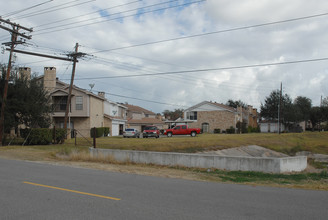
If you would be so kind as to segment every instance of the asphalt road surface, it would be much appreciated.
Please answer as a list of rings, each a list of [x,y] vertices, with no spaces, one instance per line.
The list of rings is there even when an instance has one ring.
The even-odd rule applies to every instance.
[[[328,192],[266,187],[257,187],[233,184],[213,183],[154,177],[110,172],[88,169],[21,161],[0,159],[0,219],[126,219],[229,219],[328,219]]]

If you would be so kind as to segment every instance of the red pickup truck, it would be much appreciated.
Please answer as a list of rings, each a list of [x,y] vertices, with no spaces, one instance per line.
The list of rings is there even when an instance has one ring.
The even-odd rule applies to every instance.
[[[188,126],[186,125],[179,125],[173,128],[174,129],[169,129],[165,130],[164,134],[168,136],[168,137],[172,137],[172,135],[190,135],[195,138],[196,134],[199,134],[201,129],[199,128],[188,128]]]

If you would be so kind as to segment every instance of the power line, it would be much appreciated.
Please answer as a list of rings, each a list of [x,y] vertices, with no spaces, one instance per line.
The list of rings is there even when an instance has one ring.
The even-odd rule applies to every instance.
[[[187,106],[172,104],[173,103],[158,102],[160,101],[149,100],[133,97],[122,95],[110,93],[105,92],[105,94],[118,97],[132,99],[142,101],[153,103],[166,105],[175,106],[183,107],[187,107]],[[96,90],[95,92],[97,92]]]
[[[125,18],[136,16],[136,14],[132,14],[134,15],[129,15],[116,18],[110,19],[105,20],[91,23],[81,25],[77,26],[70,27],[68,28],[58,29],[46,32],[43,32],[35,34],[33,35],[41,35],[56,32],[67,30],[69,30],[77,28],[91,25],[96,24],[107,22],[113,20],[119,20]],[[163,8],[153,10],[144,12],[138,12],[137,15],[147,14],[149,13],[161,11],[168,9],[180,7],[183,7],[187,5],[198,3],[206,1],[207,0],[200,0],[196,1],[182,4],[180,5],[176,5]],[[39,30],[35,32],[39,32],[42,30]],[[51,28],[46,28],[48,29],[52,29],[53,27]],[[141,9],[143,9],[142,7]],[[45,30],[44,28],[43,30]]]
[[[308,19],[319,17],[326,16],[328,15],[328,12],[326,13],[319,14],[307,16],[295,18],[284,20],[259,24],[246,26],[216,31],[198,34],[180,37],[150,42],[127,46],[103,50],[99,50],[95,52],[91,53],[93,54],[106,52],[118,50],[131,48],[149,45],[167,42],[178,40],[193,38],[211,35],[225,33],[229,32],[242,30],[267,26],[285,23],[291,22]]]
[[[78,6],[84,4],[86,4],[90,2],[97,1],[95,0],[90,0],[80,3],[64,7],[58,8],[59,7],[61,6],[70,4],[74,2],[81,1],[79,0],[74,0],[60,5],[54,6],[50,8],[51,10],[49,10],[49,8],[41,10],[36,12],[32,12],[27,14],[12,18],[13,19],[19,19],[31,17],[47,13],[56,11],[73,7]],[[56,8],[58,9],[51,9],[52,8]]]
[[[197,84],[196,84],[195,80],[201,80],[204,85],[205,83],[207,87],[209,87],[217,89],[219,88],[217,83],[213,83],[213,79],[210,79],[193,76],[192,78],[188,78],[181,76],[175,75],[174,81],[181,79],[180,81],[184,80],[182,81],[185,83],[187,82],[185,81],[193,82],[194,85],[199,85]],[[105,63],[108,63],[115,66],[121,66],[126,67],[130,69],[135,69],[135,67],[139,67],[140,66],[129,63],[124,64],[122,63],[114,63],[116,62],[108,59],[96,57],[95,59],[96,61],[98,60]],[[248,90],[251,88],[248,86],[240,86],[240,84],[235,84],[234,86],[231,82],[229,85],[225,85],[224,83],[220,83],[219,87],[220,86],[227,87],[231,87],[237,89],[244,90]],[[147,69],[143,68],[142,71],[153,72],[154,74],[154,70],[152,69]],[[172,81],[172,78],[166,78],[162,76],[158,76],[156,77],[161,78]],[[263,89],[267,90],[270,88],[259,87],[256,89],[264,90]],[[101,63],[104,65],[106,64]]]
[[[59,23],[64,21],[71,20],[77,18],[79,18],[89,15],[102,12],[107,10],[116,8],[128,5],[133,4],[137,2],[140,2],[140,0],[136,0],[138,1],[134,1],[119,5],[118,5],[111,7],[103,9],[93,12],[85,14],[72,17],[59,20],[44,24],[33,27],[35,28],[45,26],[47,26],[52,24]]]
[[[0,16],[1,17],[5,17],[20,13],[24,11],[29,10],[33,8],[35,8],[48,3],[53,1],[54,0],[50,0],[48,1],[34,5],[26,8],[14,11]]]
[[[136,9],[131,9],[126,11],[120,12],[115,13],[101,16],[101,18],[110,17],[114,16],[112,15],[117,15],[128,12],[143,10],[147,8],[149,8],[160,5],[171,3],[178,1],[179,0],[170,0],[172,1],[168,1],[155,4],[144,7],[134,8]],[[94,20],[99,19],[99,17],[94,17],[96,18],[91,18],[80,21],[73,22],[66,24],[55,26],[38,30],[38,32],[51,29],[63,27],[75,24],[86,22]],[[122,17],[118,18],[105,20],[108,21],[117,19],[121,19]],[[104,22],[103,20],[102,22]]]
[[[271,63],[259,64],[247,65],[239,66],[225,67],[213,68],[203,69],[187,70],[181,71],[163,72],[157,73],[141,74],[129,75],[113,76],[95,77],[91,77],[79,78],[75,80],[80,80],[101,79],[121,78],[140,77],[148,76],[165,75],[169,75],[180,74],[189,73],[204,72],[215,71],[228,70],[239,69],[250,68],[268,66],[285,65],[301,63],[314,62],[324,61],[328,60],[328,56],[324,58],[311,59],[303,60],[292,61],[280,62]]]

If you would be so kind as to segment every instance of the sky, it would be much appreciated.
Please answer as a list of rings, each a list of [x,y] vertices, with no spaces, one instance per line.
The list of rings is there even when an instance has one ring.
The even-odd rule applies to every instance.
[[[16,49],[62,57],[74,51],[75,43],[79,44],[78,50],[87,55],[80,58],[76,68],[75,85],[95,93],[101,91],[106,93],[106,98],[112,101],[137,105],[159,114],[165,110],[185,109],[204,101],[226,103],[229,99],[242,101],[258,109],[273,90],[279,89],[282,83],[283,93],[294,99],[298,96],[310,97],[313,106],[318,106],[322,97],[328,97],[328,1],[324,0],[309,1],[305,0],[263,0],[259,1],[253,0],[234,1],[222,0],[138,0],[23,0],[7,1],[1,0],[0,16],[27,28],[33,28],[31,40],[26,40],[26,44],[17,46]],[[16,53],[14,63],[18,67],[29,67],[37,76],[43,75],[43,67],[56,67],[58,79],[69,84],[72,70],[72,62],[39,57]],[[0,28],[0,43],[10,42],[10,33]],[[0,63],[8,64],[9,52],[2,49],[0,55]]]

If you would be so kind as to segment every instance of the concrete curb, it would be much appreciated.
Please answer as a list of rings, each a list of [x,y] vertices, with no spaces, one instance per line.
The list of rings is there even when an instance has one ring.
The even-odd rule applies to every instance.
[[[307,166],[307,157],[303,156],[276,158],[250,157],[227,156],[196,154],[162,152],[140,151],[120,150],[89,148],[90,154],[93,157],[110,157],[120,162],[129,162],[160,165],[173,166],[179,166],[203,168],[215,168],[224,170],[235,171],[239,170],[242,171],[254,171],[270,173],[299,172],[305,170]]]

